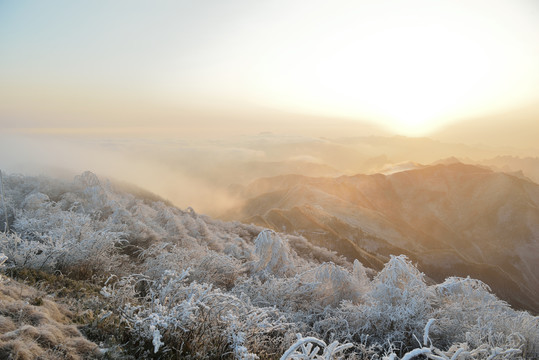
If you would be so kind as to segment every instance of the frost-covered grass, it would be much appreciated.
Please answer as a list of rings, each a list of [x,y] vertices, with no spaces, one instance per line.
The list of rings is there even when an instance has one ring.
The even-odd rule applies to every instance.
[[[10,175],[4,177],[10,232],[0,234],[0,252],[6,255],[9,269],[32,268],[101,284],[101,294],[95,297],[101,312],[90,320],[94,325],[114,319],[118,338],[133,356],[140,358],[173,359],[255,359],[304,358],[407,359],[425,357],[435,359],[527,359],[539,357],[539,319],[527,313],[516,311],[495,297],[485,283],[469,278],[448,278],[444,283],[428,286],[422,273],[404,256],[394,256],[378,274],[357,262],[351,263],[329,251],[309,244],[304,238],[276,233],[259,227],[232,222],[221,222],[199,214],[191,209],[181,210],[151,198],[139,198],[98,179],[92,173],[86,173],[69,183],[49,179]],[[0,220],[7,216],[1,209]]]

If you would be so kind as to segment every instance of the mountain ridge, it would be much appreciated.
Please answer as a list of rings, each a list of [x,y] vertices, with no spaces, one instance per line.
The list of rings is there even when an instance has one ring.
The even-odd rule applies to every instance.
[[[530,180],[480,166],[451,161],[404,170],[387,175],[345,175],[333,178],[289,175],[258,179],[245,187],[241,193],[244,203],[227,216],[284,231],[301,234],[318,245],[327,247],[351,259],[356,257],[375,269],[392,254],[405,254],[418,263],[420,269],[437,281],[451,275],[476,277],[486,282],[503,298],[516,306],[539,312],[539,301],[534,294],[539,291],[539,275],[533,265],[539,258],[539,185]]]

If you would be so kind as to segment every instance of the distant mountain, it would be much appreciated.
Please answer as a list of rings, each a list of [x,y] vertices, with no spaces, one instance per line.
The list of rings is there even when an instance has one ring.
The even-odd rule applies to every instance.
[[[528,178],[537,183],[539,183],[539,157],[523,157],[525,158],[510,156],[497,156],[497,157],[480,161],[478,163],[489,167],[496,171],[511,172],[517,173],[522,172],[522,176],[528,177]]]
[[[301,234],[317,245],[323,245],[350,258],[358,258],[365,264],[377,269],[393,254],[405,254],[418,263],[420,269],[437,282],[448,276],[470,276],[486,281],[500,297],[518,307],[539,312],[539,217],[539,185],[525,178],[472,165],[452,161],[384,174],[345,176],[334,178],[291,175],[259,179],[243,189],[241,193],[246,202],[234,213],[228,213],[226,218],[233,218],[291,233]]]

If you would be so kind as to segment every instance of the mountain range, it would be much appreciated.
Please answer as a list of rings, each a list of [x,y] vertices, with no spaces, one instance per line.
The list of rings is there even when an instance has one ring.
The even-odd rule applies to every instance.
[[[492,170],[483,166],[464,164],[454,160],[425,166],[409,164],[383,174],[330,177],[312,177],[300,175],[285,175],[259,179],[236,191],[243,200],[240,206],[221,217],[259,225],[294,234],[301,234],[315,244],[329,248],[350,259],[356,258],[374,269],[380,269],[391,255],[407,254],[433,281],[442,281],[449,276],[468,276],[480,279],[489,285],[498,296],[518,308],[539,312],[539,215],[539,185],[524,176]]]

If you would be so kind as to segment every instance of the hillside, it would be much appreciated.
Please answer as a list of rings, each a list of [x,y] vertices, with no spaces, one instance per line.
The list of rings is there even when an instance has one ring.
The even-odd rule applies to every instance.
[[[335,178],[317,178],[295,175],[259,179],[243,189],[244,205],[228,217],[304,236],[314,243],[334,250],[350,259],[357,258],[369,266],[379,270],[391,254],[406,254],[419,264],[419,268],[436,281],[441,281],[448,276],[470,276],[483,280],[502,298],[519,307],[539,313],[539,270],[536,265],[539,261],[539,185],[524,178],[458,162],[419,167],[409,170],[370,175],[343,176]]]
[[[491,293],[487,285],[471,278],[450,277],[439,283],[432,282],[404,255],[388,257],[377,272],[367,268],[359,261],[349,261],[322,247],[315,246],[301,236],[280,233],[257,226],[217,220],[197,213],[191,208],[184,210],[168,205],[157,197],[139,190],[134,195],[120,185],[99,179],[87,171],[70,182],[41,177],[10,175],[4,177],[5,194],[0,219],[7,226],[0,234],[0,268],[5,266],[0,284],[0,354],[3,358],[30,359],[40,355],[43,359],[88,358],[111,359],[311,359],[410,359],[421,354],[444,359],[529,359],[539,357],[539,319],[523,311],[517,311]],[[374,211],[366,212],[376,221],[380,216]]]

